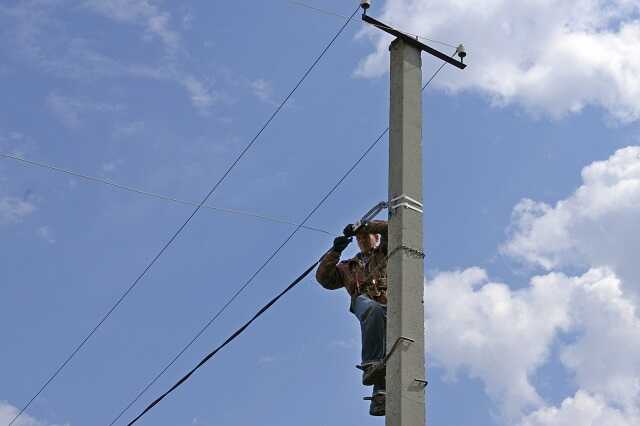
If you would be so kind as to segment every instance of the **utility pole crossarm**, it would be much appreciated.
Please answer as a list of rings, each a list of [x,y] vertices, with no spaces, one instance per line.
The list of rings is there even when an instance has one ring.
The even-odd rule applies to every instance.
[[[462,62],[455,59],[450,56],[439,51],[421,42],[416,38],[410,36],[387,25],[363,13],[362,17],[363,21],[368,23],[396,37],[401,39],[411,45],[422,51],[424,51],[444,61],[460,69],[465,69],[467,65]]]

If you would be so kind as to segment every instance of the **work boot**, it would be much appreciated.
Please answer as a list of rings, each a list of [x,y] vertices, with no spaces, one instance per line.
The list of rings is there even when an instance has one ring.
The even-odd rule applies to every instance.
[[[385,416],[385,412],[386,392],[382,391],[378,391],[371,397],[371,401],[369,411],[370,416]]]
[[[376,385],[385,385],[386,366],[383,360],[379,361],[375,361],[362,364],[356,367],[363,371],[363,376],[362,381],[363,385],[367,386]]]

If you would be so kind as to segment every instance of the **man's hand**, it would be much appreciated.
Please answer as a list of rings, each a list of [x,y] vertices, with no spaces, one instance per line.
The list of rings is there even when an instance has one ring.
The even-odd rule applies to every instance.
[[[352,239],[351,237],[345,236],[340,236],[334,239],[333,248],[334,251],[341,252],[351,243]]]
[[[343,233],[346,237],[350,237],[355,236],[356,232],[356,226],[353,224],[349,224],[344,228]]]

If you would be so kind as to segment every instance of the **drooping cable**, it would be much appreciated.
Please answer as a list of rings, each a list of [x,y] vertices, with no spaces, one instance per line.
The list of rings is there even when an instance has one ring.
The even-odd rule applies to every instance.
[[[178,353],[138,394],[119,414],[108,426],[114,425],[117,420],[166,372],[202,335],[235,300],[253,281],[257,276],[276,256],[297,233],[301,228],[338,188],[388,132],[388,127],[376,139],[364,152],[358,159],[324,196],[307,215],[301,223],[265,261],[249,278],[212,317]]]
[[[266,121],[257,133],[244,148],[215,184],[186,220],[163,246],[133,282],[93,328],[73,350],[65,360],[45,382],[34,396],[21,409],[9,423],[8,426],[12,426],[15,422],[33,402],[48,386],[59,374],[103,324],[137,285],[140,281],[180,234],[211,196],[218,188],[279,113],[284,106],[306,79],[311,72],[346,28],[353,17],[358,12],[359,6],[353,13],[344,23],[305,72],[294,87]],[[298,230],[300,226],[295,229]]]
[[[15,160],[23,164],[30,165],[66,174],[93,182],[100,183],[118,189],[145,196],[179,204],[191,206],[198,206],[197,202],[183,200],[173,197],[144,190],[130,186],[121,184],[110,180],[94,176],[84,174],[52,165],[23,158],[15,155],[0,153],[0,157]],[[282,218],[278,218],[256,213],[233,209],[218,207],[205,204],[202,208],[231,214],[242,215],[256,218],[278,223],[296,226],[297,224]],[[308,226],[303,226],[304,229],[310,230],[328,235],[332,235],[330,232],[319,228]]]
[[[150,382],[137,394],[135,398],[128,403],[112,421],[108,426],[113,426],[124,414],[124,413],[144,395],[152,385],[156,383],[166,372],[202,335],[232,303],[251,283],[256,276],[265,268],[278,253],[293,237],[298,232],[299,228],[291,233],[288,237],[269,257],[262,265],[232,296],[196,334]],[[386,127],[375,140],[328,192],[311,211],[301,223],[301,227],[320,208],[329,197],[344,181],[389,131],[389,127]],[[446,65],[446,61],[438,68],[422,87],[423,92]]]
[[[127,424],[130,426],[134,424],[162,400],[190,378],[195,372],[205,364],[222,349],[230,343],[241,334],[258,318],[263,314],[281,298],[292,289],[310,273],[314,270],[318,263],[317,261],[312,265],[274,298],[261,308],[252,318],[236,331],[220,345],[206,356],[191,370],[177,382],[168,390],[150,404],[134,419]]]

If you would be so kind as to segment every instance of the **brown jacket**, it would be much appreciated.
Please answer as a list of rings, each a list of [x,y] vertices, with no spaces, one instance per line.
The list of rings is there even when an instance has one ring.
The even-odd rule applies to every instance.
[[[364,294],[376,301],[383,304],[387,304],[386,293],[387,285],[386,266],[387,246],[388,240],[387,221],[369,221],[367,228],[368,233],[381,235],[380,243],[367,257],[361,252],[349,260],[340,261],[340,253],[331,249],[321,258],[320,264],[316,272],[316,279],[324,288],[332,290],[344,287],[352,297]]]

